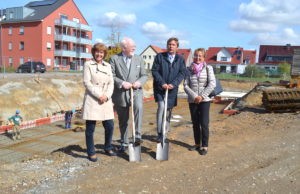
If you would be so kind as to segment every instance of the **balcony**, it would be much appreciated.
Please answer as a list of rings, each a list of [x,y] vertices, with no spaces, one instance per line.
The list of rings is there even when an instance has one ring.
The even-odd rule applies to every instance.
[[[76,57],[77,55],[78,54],[74,51],[66,50],[55,50],[54,53],[55,56],[71,57]]]
[[[91,53],[79,52],[79,51],[63,50],[55,50],[54,53],[55,56],[69,57],[84,58],[92,58],[92,57]]]
[[[73,21],[61,18],[59,19],[55,19],[55,24],[58,25],[66,26],[78,29],[85,31],[90,31],[91,33],[92,29],[90,26],[83,24],[78,23]]]
[[[59,34],[55,35],[55,40],[58,41],[70,42],[78,44],[92,45],[92,40],[91,40],[84,38],[78,38],[74,36],[71,36],[62,34]]]
[[[92,54],[90,53],[79,52],[77,56],[79,58],[92,58]]]

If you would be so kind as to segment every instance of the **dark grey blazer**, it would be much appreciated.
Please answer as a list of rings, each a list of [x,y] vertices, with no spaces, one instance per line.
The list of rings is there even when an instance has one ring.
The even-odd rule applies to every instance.
[[[145,68],[145,63],[142,57],[137,55],[135,55],[132,57],[130,69],[128,70],[124,61],[122,53],[118,53],[120,54],[113,55],[110,59],[109,63],[111,64],[113,76],[114,78],[114,86],[115,84],[114,91],[112,97],[113,102],[115,105],[125,107],[129,105],[130,101],[130,90],[126,90],[122,88],[122,82],[127,81],[125,82],[133,83],[137,81],[141,83],[142,86],[143,86],[146,82],[148,77]],[[142,103],[143,97],[143,91],[142,87],[141,87],[142,88],[136,89],[134,91],[135,100],[141,101]]]

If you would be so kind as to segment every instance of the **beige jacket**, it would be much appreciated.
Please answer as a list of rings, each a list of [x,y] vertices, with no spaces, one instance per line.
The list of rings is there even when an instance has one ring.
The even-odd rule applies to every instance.
[[[82,118],[86,120],[102,120],[100,121],[114,119],[113,105],[111,98],[113,92],[114,86],[113,76],[112,73],[111,66],[108,62],[103,62],[103,64],[98,64],[93,59],[89,61],[85,62],[84,66],[83,79],[84,85],[86,89],[85,92],[83,104],[83,114]],[[99,99],[103,95],[108,97],[108,101],[100,104]]]

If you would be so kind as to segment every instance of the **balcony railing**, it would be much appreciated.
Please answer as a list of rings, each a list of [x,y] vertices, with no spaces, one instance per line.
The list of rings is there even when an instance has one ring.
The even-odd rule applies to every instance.
[[[92,57],[91,53],[87,53],[78,51],[64,50],[55,50],[54,53],[55,56],[71,57],[82,58],[92,58]]]
[[[92,40],[91,40],[84,38],[78,38],[74,36],[71,36],[62,34],[58,34],[56,35],[55,36],[55,40],[58,41],[62,41],[75,43],[79,44],[92,45]]]
[[[83,24],[78,23],[73,21],[61,18],[59,19],[55,19],[55,24],[58,25],[62,25],[71,27],[79,29],[86,31],[92,31],[92,28],[90,26]]]

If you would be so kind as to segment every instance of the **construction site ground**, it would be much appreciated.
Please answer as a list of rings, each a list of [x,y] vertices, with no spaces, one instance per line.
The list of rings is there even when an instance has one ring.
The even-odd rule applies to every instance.
[[[172,129],[169,134],[170,144],[170,157],[168,161],[155,161],[156,144],[153,140],[155,136],[155,112],[156,106],[154,102],[145,102],[145,110],[143,128],[142,163],[128,163],[128,154],[120,154],[116,157],[110,157],[103,154],[103,129],[101,125],[96,128],[95,139],[97,154],[100,161],[95,163],[89,162],[86,158],[86,148],[84,138],[84,132],[76,132],[63,129],[63,123],[59,122],[22,131],[22,140],[14,142],[8,136],[2,135],[0,155],[1,160],[0,173],[0,181],[1,193],[138,193],[273,193],[300,193],[300,140],[300,115],[295,113],[275,114],[251,111],[246,111],[236,115],[230,116],[219,114],[224,105],[212,104],[211,111],[210,140],[209,151],[206,156],[201,156],[197,151],[188,151],[188,147],[193,144],[192,127],[187,107],[186,99],[179,99],[179,105],[174,111],[174,115],[182,115],[178,122],[172,122]],[[118,145],[119,132],[117,126],[114,135],[114,145]]]
[[[144,102],[143,128],[142,161],[138,163],[132,163],[128,161],[128,152],[111,158],[103,153],[104,134],[103,127],[99,123],[95,132],[95,141],[97,154],[99,161],[95,163],[87,161],[84,131],[66,130],[62,121],[21,131],[22,139],[14,142],[8,133],[0,135],[0,183],[1,193],[300,193],[300,113],[266,113],[262,107],[249,107],[237,114],[229,116],[219,113],[227,104],[211,104],[209,150],[207,155],[202,156],[196,151],[189,151],[188,147],[194,144],[192,129],[188,107],[186,99],[178,99],[178,105],[173,112],[173,120],[169,134],[170,146],[169,161],[159,161],[155,160],[156,147],[155,116],[157,105],[152,101]],[[221,82],[227,91],[249,91],[256,83]],[[115,130],[113,140],[114,147],[118,145],[119,133],[117,118],[115,118]],[[250,102],[256,102],[259,95],[253,95],[246,99]],[[76,118],[76,122],[85,122]]]

